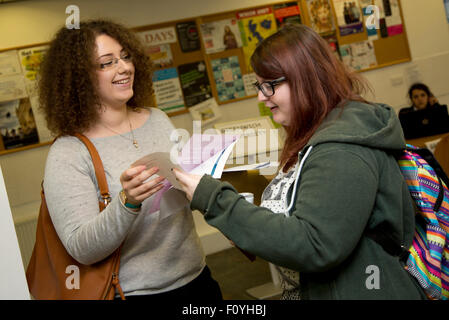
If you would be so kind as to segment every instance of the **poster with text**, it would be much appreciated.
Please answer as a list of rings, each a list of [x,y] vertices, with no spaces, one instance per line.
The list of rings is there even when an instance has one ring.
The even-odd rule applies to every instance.
[[[177,41],[175,27],[167,27],[169,28],[164,28],[144,31],[135,33],[140,38],[142,42],[145,47],[149,47],[156,46],[161,44],[176,43]]]
[[[0,55],[0,77],[7,76],[15,75],[18,74],[22,74],[22,71],[20,62],[18,58],[18,52],[15,50],[11,50],[9,51],[1,52]]]
[[[384,7],[385,13],[385,19],[388,35],[389,37],[403,33],[403,27],[398,0],[383,0]]]
[[[360,41],[362,42],[353,43],[346,45],[340,45],[340,52],[341,58],[344,64],[353,70],[361,70],[377,66],[377,60],[375,54],[374,47],[372,41]]]
[[[17,75],[0,76],[0,102],[15,100],[23,98],[28,96],[23,76],[22,74],[15,74]]]
[[[258,44],[270,35],[276,32],[277,30],[275,18],[270,7],[266,7],[268,8],[254,9],[237,13],[237,18],[239,21],[239,25],[241,34],[246,65],[249,71],[252,71],[249,61],[251,56]]]
[[[223,102],[229,100],[246,97],[244,83],[242,77],[239,61],[237,56],[228,57],[212,60],[211,64],[215,82],[219,101]]]
[[[312,28],[319,34],[324,34],[333,33],[335,30],[335,25],[331,7],[330,0],[308,0],[306,1]]]
[[[155,67],[156,68],[167,68],[172,66],[173,64],[173,58],[171,50],[170,44],[160,44],[158,45],[145,48],[145,53],[149,56]]]
[[[358,1],[337,0],[333,0],[335,10],[337,18],[338,25],[341,36],[345,36],[357,33],[360,33],[364,31],[362,14],[359,6]]]
[[[153,85],[156,102],[158,108],[169,114],[182,110],[186,110],[184,103],[182,92],[178,75],[176,68],[168,68],[170,69],[155,70],[153,77]]]
[[[190,21],[182,22],[176,24],[176,29],[179,43],[181,47],[182,52],[190,52],[200,50],[200,42],[198,30],[196,24],[194,20]]]
[[[375,20],[377,19],[376,15],[380,13],[375,11],[379,9],[376,9],[373,5],[373,1],[371,0],[359,0],[359,1],[363,16],[363,21],[365,25],[367,34],[368,36],[368,40],[377,40],[378,38],[377,28],[379,28],[379,22]]]
[[[238,25],[237,19],[227,19],[205,23],[201,25],[201,31],[204,47],[207,54],[219,52],[230,49],[239,48],[242,46],[242,42],[240,32]]]
[[[29,99],[25,97],[25,99],[16,100],[8,102],[0,103],[0,131],[5,149],[11,149],[31,144],[39,143],[39,139],[33,113]]]
[[[275,4],[273,5],[274,13],[276,20],[277,26],[278,28],[282,27],[285,23],[294,24],[301,24],[301,15],[299,7],[297,2],[287,2],[289,3]]]
[[[208,99],[212,97],[211,89],[207,73],[206,65],[205,65],[204,61],[198,61],[200,62],[191,63],[178,66],[179,77],[186,107],[190,107]]]
[[[39,46],[41,47],[36,47],[24,49],[18,52],[23,74],[25,78],[25,83],[27,91],[29,96],[37,95],[37,83],[36,78],[42,62],[46,52],[48,50],[48,46]]]

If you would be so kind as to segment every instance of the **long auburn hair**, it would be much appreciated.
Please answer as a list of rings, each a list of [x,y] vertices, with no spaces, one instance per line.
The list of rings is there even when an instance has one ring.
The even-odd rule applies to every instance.
[[[334,54],[327,42],[323,39],[312,29],[304,25],[287,25],[267,38],[258,45],[251,58],[251,65],[255,73],[263,79],[274,79],[284,76],[290,88],[293,108],[291,116],[292,121],[289,126],[284,126],[287,136],[280,160],[280,165],[285,172],[296,163],[299,151],[305,146],[330,111],[350,100],[366,102],[361,96],[368,86],[366,82],[357,74],[348,70]]]
[[[98,112],[100,100],[97,93],[98,81],[95,71],[97,67],[94,58],[96,50],[96,37],[104,34],[113,38],[121,44],[125,50],[131,54],[135,69],[133,89],[133,97],[126,103],[130,108],[135,109],[151,106],[152,98],[152,77],[153,67],[149,57],[145,53],[143,46],[137,36],[123,25],[104,19],[81,21],[79,29],[67,29],[64,25],[55,35],[43,60],[38,78],[40,107],[44,114],[49,130],[55,135],[69,135],[86,130],[98,120]]]

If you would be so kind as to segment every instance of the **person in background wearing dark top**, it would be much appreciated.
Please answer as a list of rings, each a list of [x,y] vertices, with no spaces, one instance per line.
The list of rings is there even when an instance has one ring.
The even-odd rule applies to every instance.
[[[408,96],[412,104],[410,107],[402,108],[399,112],[398,116],[406,139],[411,139],[440,134],[445,132],[449,132],[449,116],[445,105],[440,105],[438,101],[427,86],[422,83],[415,83],[408,89]]]
[[[261,205],[257,206],[245,200],[231,184],[214,179],[209,175],[193,175],[177,169],[173,170],[193,208],[203,213],[207,222],[218,229],[239,247],[276,265],[281,277],[282,299],[425,299],[424,292],[417,282],[404,268],[404,263],[366,235],[383,225],[388,226],[394,239],[406,247],[411,245],[415,228],[413,202],[396,160],[389,152],[405,149],[405,142],[396,113],[393,108],[384,104],[368,102],[362,97],[366,84],[358,74],[350,71],[335,57],[326,41],[310,28],[303,25],[287,25],[266,39],[256,48],[250,62],[257,79],[258,99],[271,109],[274,121],[283,125],[288,133],[280,159],[279,172],[263,192]],[[377,280],[372,283],[370,267],[379,270]]]
[[[399,113],[400,115],[404,113],[413,111],[422,110],[429,107],[439,105],[438,101],[431,92],[429,88],[425,84],[419,83],[415,83],[409,88],[408,95],[412,104],[412,106],[401,109]]]

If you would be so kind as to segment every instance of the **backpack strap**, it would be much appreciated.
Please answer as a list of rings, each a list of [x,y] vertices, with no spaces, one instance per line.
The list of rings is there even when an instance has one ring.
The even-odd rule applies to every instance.
[[[90,140],[83,134],[75,133],[75,136],[83,142],[87,148],[91,156],[95,171],[95,173],[99,188],[102,199],[105,206],[111,201],[111,196],[110,196],[107,182],[102,162],[97,150]]]

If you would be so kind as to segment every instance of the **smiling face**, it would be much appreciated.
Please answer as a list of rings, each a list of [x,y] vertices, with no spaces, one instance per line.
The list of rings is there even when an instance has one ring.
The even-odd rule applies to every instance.
[[[427,93],[423,90],[419,89],[414,89],[412,92],[411,97],[413,104],[418,110],[425,109],[427,106],[429,101],[429,97]]]
[[[293,108],[292,103],[291,94],[289,85],[287,81],[284,81],[275,86],[274,95],[266,98],[260,90],[258,92],[258,100],[265,103],[265,104],[271,111],[273,115],[273,120],[278,123],[284,126],[289,126],[292,116],[291,116]],[[257,81],[261,83],[268,80],[275,80],[273,79],[264,79],[256,75]]]
[[[96,43],[97,49],[95,62],[98,67],[96,73],[98,81],[98,94],[102,106],[109,107],[123,106],[133,95],[133,85],[135,69],[131,60],[129,60],[129,55],[115,39],[107,35],[102,34],[96,37]],[[116,64],[116,59],[119,59]],[[102,64],[103,68],[100,67]]]

